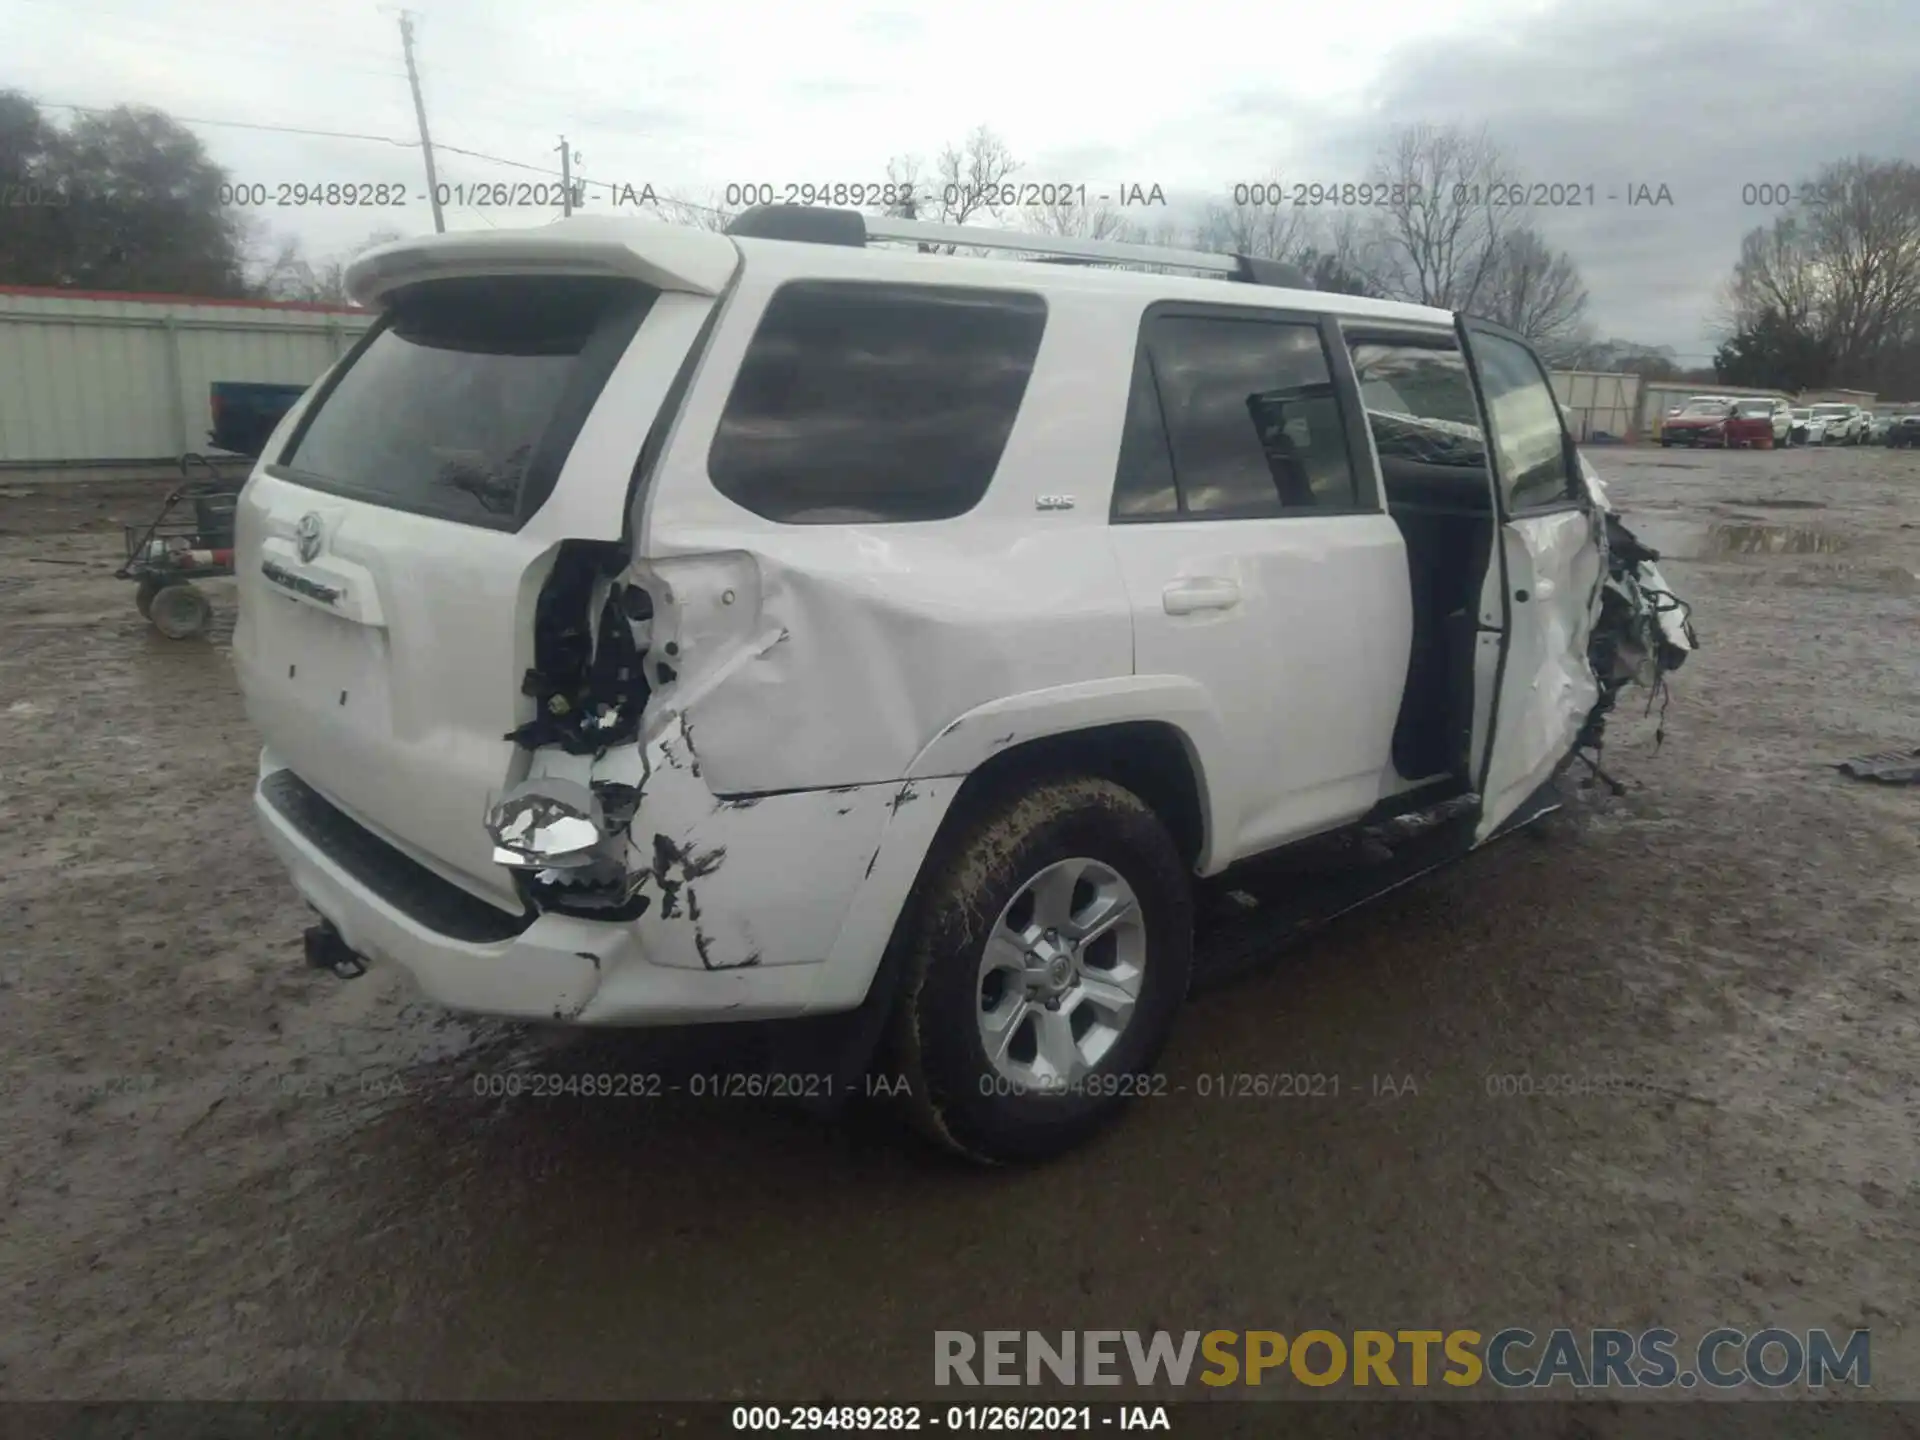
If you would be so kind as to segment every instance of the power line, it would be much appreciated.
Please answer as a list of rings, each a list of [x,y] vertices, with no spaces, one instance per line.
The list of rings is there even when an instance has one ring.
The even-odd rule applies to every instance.
[[[322,138],[344,139],[386,144],[407,148],[417,148],[420,142],[391,137],[253,122],[207,119],[175,115],[162,111],[177,123],[293,134]],[[97,107],[47,101],[36,101],[45,108],[54,108],[90,114],[104,115],[114,113],[114,107]],[[152,106],[135,106],[123,108],[146,109],[159,109]]]
[[[181,116],[164,111],[177,123],[290,134],[319,138],[352,140],[412,149],[422,148],[419,140],[352,132],[331,131],[304,127]],[[439,141],[433,144],[434,151],[456,154],[498,165],[556,177],[563,176],[559,170],[473,150]],[[659,201],[714,215],[728,214],[724,209],[670,196],[655,194]],[[113,109],[42,100],[36,100],[43,108],[67,110],[89,114],[111,114]],[[572,178],[575,185],[617,194],[624,186],[577,176]]]

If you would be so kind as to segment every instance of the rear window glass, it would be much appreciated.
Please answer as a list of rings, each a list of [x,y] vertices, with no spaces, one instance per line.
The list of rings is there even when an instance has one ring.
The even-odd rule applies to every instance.
[[[299,482],[390,507],[500,529],[516,529],[546,498],[589,409],[658,292],[635,282],[587,277],[489,278],[427,282],[402,293],[387,318],[321,401],[281,464]]]
[[[979,502],[989,485],[1017,417],[1045,325],[1044,300],[1026,293],[888,284],[808,281],[791,283],[775,293],[746,352],[709,454],[709,478],[723,495],[766,519],[798,524],[934,521],[961,515]]]

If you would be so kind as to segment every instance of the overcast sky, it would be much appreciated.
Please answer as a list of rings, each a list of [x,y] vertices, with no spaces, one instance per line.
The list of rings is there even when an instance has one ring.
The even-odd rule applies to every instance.
[[[1177,206],[1196,206],[1245,179],[1362,180],[1383,138],[1418,121],[1487,127],[1531,179],[1596,188],[1596,208],[1530,212],[1582,265],[1599,331],[1704,358],[1712,348],[1714,299],[1744,232],[1768,213],[1742,206],[1742,183],[1798,180],[1845,154],[1920,157],[1920,13],[1910,1],[1466,0],[1447,7],[1372,1],[1091,5],[1082,0],[979,0],[939,6],[879,0],[703,5],[694,0],[418,0],[415,44],[435,143],[549,168],[564,131],[587,178],[708,201],[728,182],[878,182],[892,153],[932,154],[985,122],[1025,161],[1019,177],[1099,187],[1160,184]],[[215,0],[0,0],[0,83],[66,105],[152,104],[188,121],[234,121],[415,139],[395,9],[360,0],[236,4]],[[430,229],[418,148],[195,124],[214,157],[242,182],[406,182],[409,204],[398,210],[263,209],[260,221],[322,255],[351,248],[376,228]],[[541,178],[537,174],[441,149],[442,183]],[[450,229],[529,222],[540,215],[454,209]],[[1669,187],[1671,206],[1631,207],[1626,195],[1640,184]]]

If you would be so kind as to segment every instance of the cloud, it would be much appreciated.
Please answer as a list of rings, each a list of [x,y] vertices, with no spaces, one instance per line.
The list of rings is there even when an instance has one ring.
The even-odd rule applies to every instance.
[[[1920,107],[1913,102],[1914,74],[1920,70],[1920,29],[1904,6],[1859,0],[1812,6],[1777,1],[1676,5],[1657,0],[1618,0],[1609,6],[1560,3],[1498,33],[1397,50],[1379,80],[1376,110],[1363,134],[1421,121],[1484,125],[1533,180],[1595,187],[1594,207],[1531,212],[1551,240],[1577,258],[1593,296],[1594,317],[1608,333],[1671,346],[1702,359],[1711,347],[1715,293],[1729,275],[1744,232],[1771,220],[1771,212],[1742,203],[1743,184],[1808,179],[1823,163],[1865,151],[1888,159],[1920,154]],[[1666,184],[1675,202],[1669,207],[1633,207],[1623,201],[1630,186]]]
[[[588,177],[704,200],[731,182],[878,181],[893,153],[933,156],[987,122],[1026,163],[1022,176],[1088,186],[1159,185],[1189,213],[1249,179],[1361,180],[1396,127],[1424,121],[1486,127],[1533,179],[1595,187],[1596,205],[1531,214],[1582,265],[1604,331],[1701,355],[1712,346],[1705,329],[1743,232],[1770,216],[1740,202],[1743,182],[1805,179],[1824,161],[1865,151],[1887,157],[1920,153],[1920,109],[1911,100],[1920,36],[1905,0],[1800,1],[1488,0],[1416,9],[1398,0],[1345,0],[1337,7],[1250,11],[1238,0],[1182,0],[1177,25],[1086,1],[976,0],[967,7],[876,8],[870,0],[704,7],[645,0],[609,7],[598,0],[431,0],[416,22],[416,52],[436,142],[536,168],[441,152],[443,183],[540,178],[565,133]],[[45,100],[102,106],[139,101],[185,116],[416,138],[395,17],[359,0],[312,0],[251,27],[206,0],[0,0],[10,82]],[[272,208],[257,218],[322,254],[356,245],[371,229],[430,225],[419,149],[207,126],[197,130],[235,178],[258,182],[403,181],[418,198],[402,215]],[[453,229],[534,222],[542,212],[449,211]],[[1668,185],[1674,204],[1656,209],[1604,199],[1636,184]]]

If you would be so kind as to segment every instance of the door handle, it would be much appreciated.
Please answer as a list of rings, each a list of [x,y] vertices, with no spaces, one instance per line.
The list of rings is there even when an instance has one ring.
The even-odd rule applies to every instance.
[[[1163,605],[1166,613],[1173,615],[1189,614],[1204,610],[1221,610],[1233,608],[1239,604],[1241,596],[1238,582],[1230,578],[1198,578],[1178,581],[1167,585],[1163,591]]]

